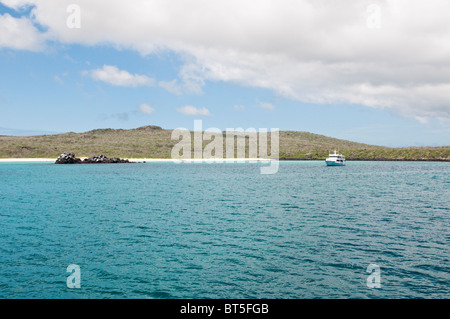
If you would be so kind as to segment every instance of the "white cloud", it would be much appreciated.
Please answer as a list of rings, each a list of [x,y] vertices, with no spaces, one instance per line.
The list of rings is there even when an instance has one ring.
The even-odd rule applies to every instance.
[[[261,108],[269,110],[273,110],[274,108],[274,106],[270,103],[265,102],[261,102],[259,105]]]
[[[177,95],[181,95],[181,89],[177,82],[176,78],[175,80],[169,81],[159,81],[158,84],[160,87],[164,89],[173,94]]]
[[[139,105],[139,110],[143,113],[148,115],[153,113],[154,111],[155,113],[155,108],[147,104],[144,103]]]
[[[179,73],[180,83],[163,82],[160,86],[167,90],[200,93],[206,81],[222,81],[248,86],[270,89],[282,96],[309,103],[352,103],[389,110],[395,113],[416,118],[436,117],[450,119],[450,30],[449,18],[450,4],[449,0],[348,0],[343,3],[338,1],[306,0],[221,0],[163,1],[133,0],[125,2],[120,0],[76,0],[81,9],[81,29],[69,29],[66,24],[67,15],[66,8],[73,0],[50,1],[42,0],[1,0],[7,5],[18,8],[28,3],[34,5],[33,21],[47,28],[45,36],[52,41],[87,45],[108,44],[120,49],[133,49],[144,55],[163,52],[167,50],[177,52],[186,61]],[[2,44],[17,48],[33,48],[29,40],[22,44],[13,41],[39,38],[28,20],[23,20],[24,28],[14,27]],[[371,11],[366,9],[374,3],[380,7],[380,28],[371,28],[367,23]],[[120,76],[116,83],[123,83]]]
[[[58,75],[54,75],[54,77],[53,77],[55,81],[59,84],[63,85],[64,83],[64,82]]]
[[[30,20],[24,17],[20,18],[15,18],[7,13],[0,15],[0,48],[4,47],[7,48],[23,50],[39,51],[43,49],[44,47],[45,36],[38,31]]]
[[[183,107],[177,109],[178,112],[188,115],[203,115],[208,116],[210,115],[210,111],[204,107],[200,109],[193,106],[187,105]]]
[[[111,85],[118,86],[134,87],[143,86],[152,86],[155,84],[155,80],[144,75],[132,74],[124,70],[119,70],[116,66],[104,65],[102,68],[84,72],[91,76],[95,80],[104,82]]]
[[[242,105],[235,105],[233,106],[234,110],[241,111],[245,109],[246,108]]]

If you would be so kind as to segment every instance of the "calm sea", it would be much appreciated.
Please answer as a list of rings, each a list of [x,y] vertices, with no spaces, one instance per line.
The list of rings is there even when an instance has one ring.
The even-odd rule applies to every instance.
[[[297,298],[450,298],[450,163],[412,162],[348,162],[347,167],[326,167],[323,161],[300,162],[282,162],[276,175],[261,175],[259,167],[266,164],[236,163],[213,164],[205,163],[176,164],[170,163],[83,165],[55,165],[51,163],[0,163],[0,298]],[[71,264],[80,265],[81,288],[68,289],[66,268]],[[367,267],[372,263],[379,267],[380,288],[369,288]]]

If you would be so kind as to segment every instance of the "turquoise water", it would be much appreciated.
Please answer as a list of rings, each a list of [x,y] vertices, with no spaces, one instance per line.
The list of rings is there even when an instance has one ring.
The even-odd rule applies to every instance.
[[[261,175],[259,169],[262,164],[238,163],[217,164],[201,163],[182,164],[164,163],[93,165],[55,165],[51,163],[0,163],[0,298],[450,298],[449,214],[450,210],[450,163],[396,162],[348,162],[347,167],[326,167],[323,162],[304,162],[282,162],[276,175]],[[75,263],[81,267],[81,289],[69,289],[66,285],[67,276],[66,267]],[[366,284],[368,264],[380,265],[381,288],[368,288]]]

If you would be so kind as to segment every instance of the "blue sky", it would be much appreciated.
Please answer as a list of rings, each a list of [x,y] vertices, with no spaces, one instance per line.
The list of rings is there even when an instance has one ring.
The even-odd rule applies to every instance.
[[[403,78],[400,70],[393,75],[390,70],[398,65],[397,60],[379,62],[377,57],[370,60],[367,52],[351,53],[343,52],[338,56],[349,55],[339,64],[333,63],[337,55],[311,59],[304,49],[311,37],[289,41],[288,29],[267,37],[273,46],[266,45],[265,35],[258,40],[260,17],[246,16],[246,10],[236,8],[243,20],[257,19],[249,28],[243,21],[242,33],[248,32],[246,39],[238,40],[239,33],[228,35],[229,27],[218,19],[209,31],[205,21],[191,20],[189,32],[159,25],[158,30],[146,24],[127,27],[127,18],[115,28],[102,30],[106,22],[93,28],[87,21],[79,30],[72,30],[59,22],[67,20],[68,12],[60,10],[60,17],[46,14],[46,10],[55,10],[51,5],[35,1],[11,1],[0,3],[0,134],[21,135],[66,131],[82,132],[97,128],[134,128],[145,125],[157,125],[169,129],[181,127],[192,129],[195,119],[203,119],[203,128],[278,128],[282,130],[306,131],[349,140],[386,146],[449,145],[450,135],[448,93],[443,89],[450,81],[446,74],[439,76],[429,70],[446,70],[448,59],[424,60],[428,53],[418,53],[418,60],[411,59],[402,69],[408,69]],[[110,12],[101,14],[110,18],[124,10],[123,4],[112,2]],[[98,10],[95,6],[80,2],[82,24],[84,14]],[[276,14],[280,21],[273,24],[285,28],[283,20],[290,20],[284,8]],[[169,18],[175,14],[165,7],[160,14]],[[395,50],[391,43],[380,42],[384,50]],[[314,57],[322,55],[322,44],[314,50]],[[332,44],[332,33],[321,42]],[[411,39],[409,45],[422,45],[419,40]],[[261,34],[270,34],[261,23]],[[319,11],[311,14],[321,18],[323,13]],[[201,0],[195,12],[203,8]],[[314,69],[314,73],[303,73],[307,69]],[[430,79],[424,79],[423,73],[429,74]],[[342,40],[351,42],[358,39],[351,38]],[[341,20],[337,18],[336,25],[340,27]],[[418,69],[419,63],[428,67]],[[339,72],[346,72],[342,80]],[[310,30],[315,25],[302,27]],[[438,48],[445,53],[449,48]],[[406,31],[394,29],[400,34]],[[355,60],[367,61],[359,64]]]

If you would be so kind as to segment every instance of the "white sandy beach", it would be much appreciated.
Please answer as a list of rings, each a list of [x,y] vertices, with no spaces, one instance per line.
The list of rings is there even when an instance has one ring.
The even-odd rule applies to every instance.
[[[214,162],[218,163],[229,162],[247,162],[266,161],[270,161],[273,159],[257,158],[235,158],[213,159],[209,158],[205,159],[166,159],[144,158],[127,158],[131,162],[188,162],[186,163],[193,162]],[[1,158],[0,162],[55,162],[57,158]]]
[[[209,158],[203,159],[156,159],[152,158],[142,159],[130,158],[127,160],[134,162],[144,162],[142,161],[149,162],[219,162],[217,163],[226,162],[242,162],[263,161],[269,161],[272,159],[254,158],[233,158],[213,159]]]
[[[54,162],[56,161],[56,157],[55,159],[51,158],[2,158],[1,160],[0,158],[0,162]]]

